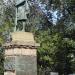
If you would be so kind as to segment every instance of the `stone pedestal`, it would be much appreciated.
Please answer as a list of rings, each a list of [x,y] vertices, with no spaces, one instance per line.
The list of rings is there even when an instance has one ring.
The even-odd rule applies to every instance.
[[[50,75],[60,75],[56,72],[51,72]]]
[[[39,45],[38,43],[37,45],[34,39],[34,37],[32,33],[24,32],[15,32],[11,34],[11,39],[13,40],[9,43],[4,44],[5,52],[5,64],[4,62],[5,71],[4,75],[37,75],[37,50],[36,49]]]

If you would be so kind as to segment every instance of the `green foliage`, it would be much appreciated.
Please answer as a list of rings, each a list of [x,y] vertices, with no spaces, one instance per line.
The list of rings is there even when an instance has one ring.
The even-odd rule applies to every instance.
[[[8,36],[8,34],[6,32],[10,32],[12,29],[14,23],[13,23],[13,20],[12,19],[13,17],[12,17],[12,13],[10,12],[10,10],[8,11],[8,8],[7,7],[4,8],[4,7],[2,7],[2,5],[1,5],[3,3],[3,0],[0,1],[1,3],[0,3],[0,8],[2,7],[2,9],[0,9],[1,12],[0,12],[0,14],[2,17],[0,17],[0,20],[2,20],[2,21],[0,21],[0,75],[3,75],[4,74],[4,49],[2,48],[2,46],[5,42],[6,39],[7,39],[6,36]],[[4,10],[2,14],[2,10]],[[5,11],[4,9],[6,9]],[[11,14],[10,13],[11,13]],[[10,15],[9,15],[10,14]]]
[[[0,47],[0,75],[3,75],[4,73],[4,51],[2,47]]]
[[[75,58],[74,54],[75,56],[74,52],[75,46],[75,41],[71,39],[67,38],[63,38],[63,35],[60,33],[52,33],[51,35],[50,30],[47,31],[40,31],[36,32],[38,33],[35,37],[36,41],[40,43],[40,47],[38,49],[38,67],[41,68],[48,68],[49,66],[51,72],[52,71],[56,71],[60,73],[61,74],[65,73],[68,74],[74,72],[74,67],[72,66],[75,66],[74,64],[75,62]]]
[[[60,47],[61,44],[58,43],[61,43],[62,39],[61,41],[61,37],[59,33],[54,34],[50,35],[49,31],[41,31],[43,32],[39,32],[39,36],[36,38],[35,39],[39,41],[36,41],[40,43],[40,48],[38,50],[38,61],[40,64],[39,65],[45,68],[47,67],[51,67],[49,66],[54,65],[55,61],[54,57],[56,52],[57,52],[59,47]]]

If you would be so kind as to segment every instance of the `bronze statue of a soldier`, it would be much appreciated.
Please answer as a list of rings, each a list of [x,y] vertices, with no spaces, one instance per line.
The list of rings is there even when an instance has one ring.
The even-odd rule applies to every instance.
[[[30,11],[29,6],[28,0],[16,0],[16,16],[15,23],[15,27],[14,31],[18,31],[16,30],[21,31],[19,30],[24,31],[25,31],[25,24],[28,18],[28,15]]]

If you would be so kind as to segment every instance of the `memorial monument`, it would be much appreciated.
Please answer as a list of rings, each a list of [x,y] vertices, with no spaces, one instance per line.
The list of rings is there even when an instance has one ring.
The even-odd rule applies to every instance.
[[[35,42],[34,37],[34,35],[33,34],[29,32],[25,32],[25,24],[28,19],[28,15],[30,11],[29,8],[28,0],[16,0],[16,15],[15,26],[13,34],[12,32],[11,35],[10,42],[7,42],[3,45],[5,49],[5,59],[4,66],[5,70],[4,75],[37,75],[37,50],[36,50],[39,45]],[[18,22],[21,22],[22,23],[21,27],[22,25],[22,29],[21,30],[19,26],[18,28]]]

